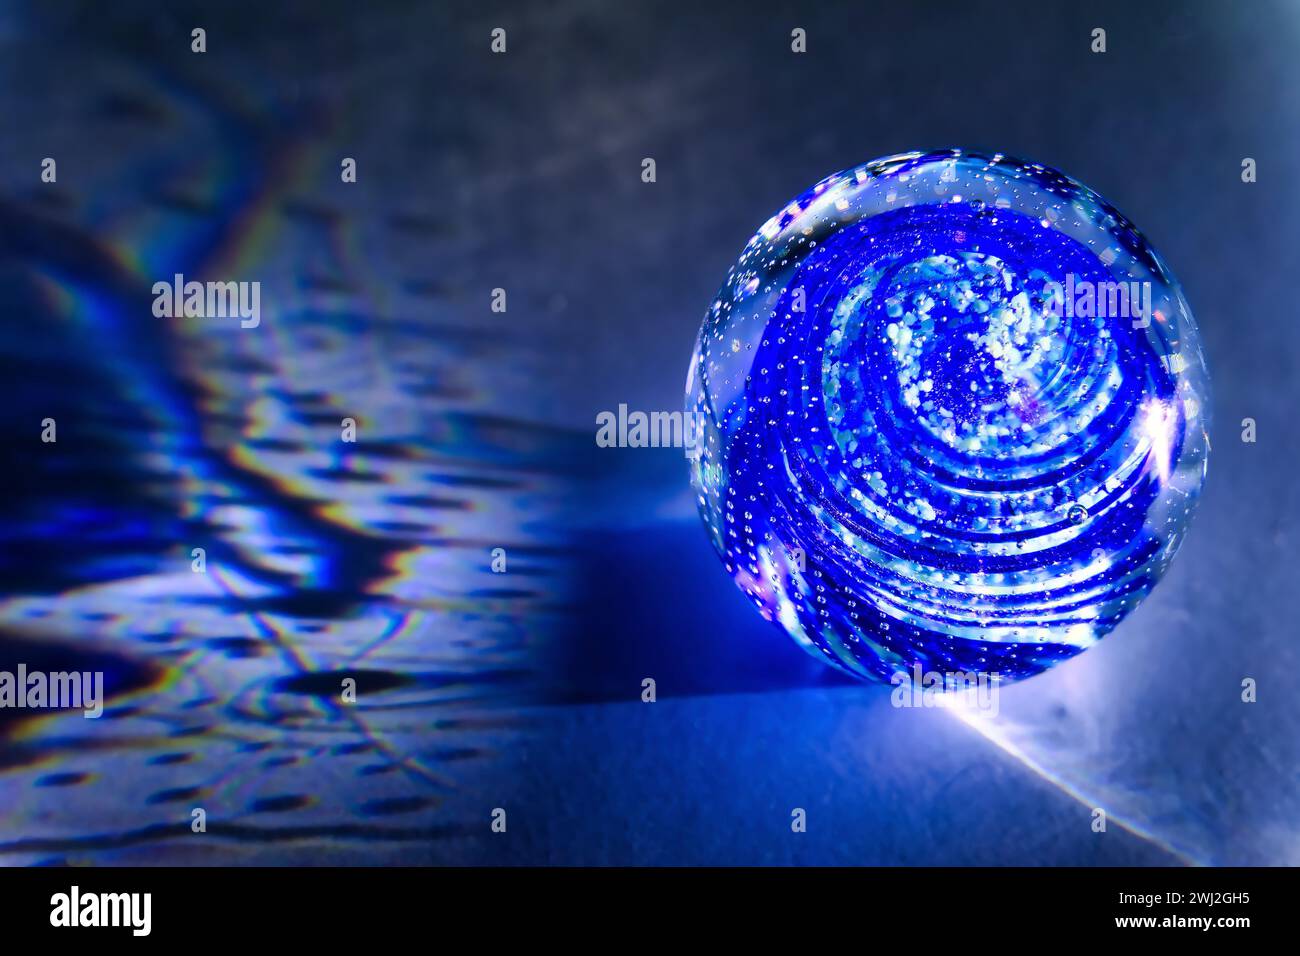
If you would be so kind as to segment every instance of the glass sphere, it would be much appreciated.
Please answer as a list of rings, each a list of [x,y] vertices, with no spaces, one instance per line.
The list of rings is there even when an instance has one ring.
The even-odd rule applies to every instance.
[[[759,609],[809,652],[856,676],[889,682],[918,673],[977,673],[1004,682],[1032,675],[1087,648],[1113,629],[1160,580],[1183,537],[1207,470],[1209,382],[1194,320],[1174,276],[1136,227],[1092,190],[1055,169],[1006,157],[956,149],[889,156],[828,177],[779,210],[749,241],[703,320],[688,375],[686,407],[704,431],[691,474],[700,512],[728,572]]]

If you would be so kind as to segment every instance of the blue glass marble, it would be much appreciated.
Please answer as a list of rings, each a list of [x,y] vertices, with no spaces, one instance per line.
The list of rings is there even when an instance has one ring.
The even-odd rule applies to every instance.
[[[1034,674],[1091,646],[1120,622],[1159,581],[1183,538],[1207,470],[1209,381],[1191,311],[1169,269],[1134,225],[1088,187],[1046,166],[963,150],[893,155],[826,178],[770,218],[746,246],[704,319],[687,380],[687,410],[703,419],[704,441],[691,473],[700,512],[728,572],[760,610],[809,652],[854,675],[887,682],[916,671],[981,673],[1006,682]]]

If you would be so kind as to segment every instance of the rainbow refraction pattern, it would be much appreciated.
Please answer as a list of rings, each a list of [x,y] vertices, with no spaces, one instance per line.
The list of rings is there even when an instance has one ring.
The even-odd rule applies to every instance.
[[[1191,312],[1169,269],[1138,230],[1095,192],[1057,170],[995,154],[948,150],[891,156],[827,177],[770,218],[747,244],[704,319],[687,379],[687,407],[704,421],[704,445],[691,470],[699,508],[726,569],[767,618],[816,656],[858,677],[888,681],[916,672],[979,672],[1004,682],[1030,676],[1093,645],[1136,607],[1164,573],[1184,536],[1207,469],[1208,376]]]

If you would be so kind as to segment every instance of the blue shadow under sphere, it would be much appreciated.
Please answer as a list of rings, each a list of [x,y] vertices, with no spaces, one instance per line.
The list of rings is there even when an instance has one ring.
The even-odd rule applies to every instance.
[[[1209,380],[1191,311],[1168,268],[1137,229],[1095,192],[1054,169],[997,155],[947,150],[890,156],[826,178],[774,215],[746,245],[703,322],[687,379],[687,410],[703,422],[703,439],[691,473],[702,517],[727,570],[763,613],[814,655],[856,676],[887,682],[922,671],[979,673],[1003,682],[1030,676],[1087,648],[1113,629],[1158,582],[1182,540],[1205,476],[1208,451]]]

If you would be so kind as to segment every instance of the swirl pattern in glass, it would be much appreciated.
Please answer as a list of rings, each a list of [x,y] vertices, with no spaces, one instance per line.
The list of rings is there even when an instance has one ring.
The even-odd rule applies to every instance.
[[[1002,156],[947,150],[891,156],[826,178],[775,214],[746,245],[704,320],[687,380],[687,409],[703,420],[704,440],[691,472],[699,509],[727,570],[761,611],[813,654],[859,677],[888,681],[922,671],[981,673],[1005,682],[1034,674],[1096,643],[1142,600],[1164,573],[1184,535],[1205,474],[1208,451],[1208,377],[1191,311],[1169,270],[1137,229],[1095,192],[1054,169]]]

